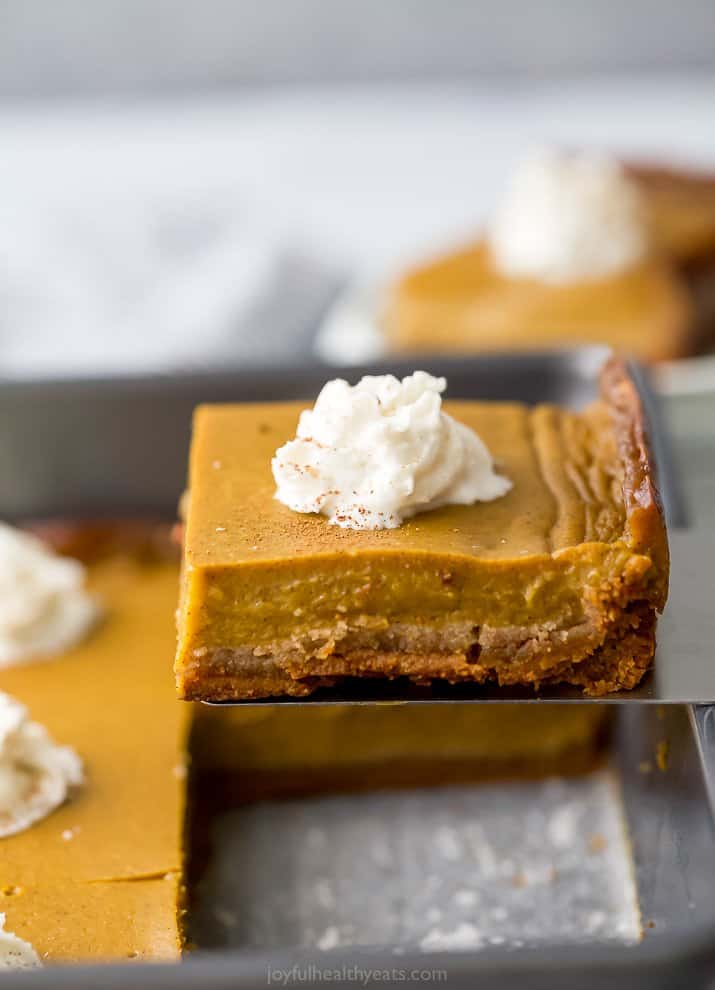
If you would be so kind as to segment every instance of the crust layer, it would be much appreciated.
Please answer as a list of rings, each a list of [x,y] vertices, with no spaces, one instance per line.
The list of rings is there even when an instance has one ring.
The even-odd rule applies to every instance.
[[[643,606],[623,612],[600,644],[593,646],[594,635],[585,627],[569,630],[479,630],[478,637],[467,649],[418,651],[414,648],[425,635],[432,642],[440,636],[423,627],[403,628],[398,635],[414,646],[410,649],[399,648],[399,638],[389,649],[383,637],[363,637],[347,646],[335,640],[323,647],[323,656],[297,650],[293,642],[274,652],[256,655],[248,648],[210,650],[184,674],[184,697],[190,700],[226,701],[238,698],[255,699],[281,695],[304,696],[321,687],[332,686],[346,678],[383,677],[391,679],[403,677],[421,685],[440,679],[453,684],[468,682],[479,684],[530,685],[537,691],[542,684],[563,683],[579,686],[587,695],[598,696],[635,687],[651,665],[655,649],[655,610]]]

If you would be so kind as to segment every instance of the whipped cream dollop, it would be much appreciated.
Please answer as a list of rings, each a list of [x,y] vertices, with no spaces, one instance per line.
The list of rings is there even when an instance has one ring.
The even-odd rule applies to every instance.
[[[26,708],[7,694],[0,692],[0,838],[22,831],[46,816],[65,801],[71,788],[79,786],[83,780],[83,765],[79,757],[70,747],[57,745],[43,726],[30,720]]]
[[[85,570],[81,563],[55,554],[36,537],[0,522],[0,668],[63,651],[82,639],[96,620],[99,612],[98,602],[85,589]]]
[[[408,516],[449,504],[468,504],[500,498],[512,487],[510,481],[496,473],[491,455],[478,435],[442,411],[441,393],[446,389],[446,380],[418,371],[400,381],[392,375],[363,377],[355,387],[338,378],[325,384],[312,409],[301,412],[296,437],[278,449],[272,462],[278,500],[296,512],[324,514],[330,523],[346,528],[369,530],[398,527]]]
[[[508,277],[536,279],[548,283],[561,284],[600,278],[625,269],[639,261],[648,250],[648,235],[645,209],[638,189],[627,177],[617,162],[603,155],[542,150],[529,156],[513,175],[505,197],[487,232],[487,241],[495,266]]]
[[[30,943],[10,932],[5,929],[5,915],[0,912],[0,969],[22,969],[37,968],[42,965],[39,957],[36,951]]]
[[[5,929],[6,917],[4,913],[0,913],[0,969],[28,969],[41,967],[42,963],[37,952],[30,943],[11,932]]]

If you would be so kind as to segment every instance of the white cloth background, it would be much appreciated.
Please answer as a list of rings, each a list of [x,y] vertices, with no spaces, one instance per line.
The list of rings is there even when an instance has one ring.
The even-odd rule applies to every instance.
[[[306,357],[307,340],[340,279],[381,279],[408,261],[471,235],[485,217],[511,163],[528,147],[543,142],[614,149],[618,152],[715,168],[715,73],[601,78],[537,84],[393,86],[273,89],[231,97],[122,105],[89,104],[5,107],[0,118],[0,376],[92,374]]]

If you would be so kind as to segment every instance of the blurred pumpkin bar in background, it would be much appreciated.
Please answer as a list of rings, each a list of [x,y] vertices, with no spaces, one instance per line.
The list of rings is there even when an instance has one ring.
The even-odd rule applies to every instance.
[[[384,317],[390,349],[413,352],[480,352],[535,349],[603,343],[624,354],[649,363],[689,356],[709,349],[715,336],[715,176],[636,165],[625,165],[601,155],[547,151],[530,156],[517,169],[482,238],[408,271],[389,291]]]

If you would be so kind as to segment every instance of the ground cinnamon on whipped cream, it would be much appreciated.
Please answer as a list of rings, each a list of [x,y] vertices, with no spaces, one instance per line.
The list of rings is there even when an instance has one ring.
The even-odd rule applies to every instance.
[[[446,388],[446,380],[418,370],[401,381],[391,375],[363,377],[354,387],[339,378],[325,384],[312,409],[301,412],[296,437],[278,449],[271,464],[277,487],[276,498],[291,509],[303,513],[319,513],[327,517],[329,523],[346,528],[369,530],[399,527],[404,520],[416,514],[450,504],[470,505],[478,501],[490,501],[505,495],[512,486],[510,480],[495,473],[493,459],[478,434],[443,412],[441,394]]]

